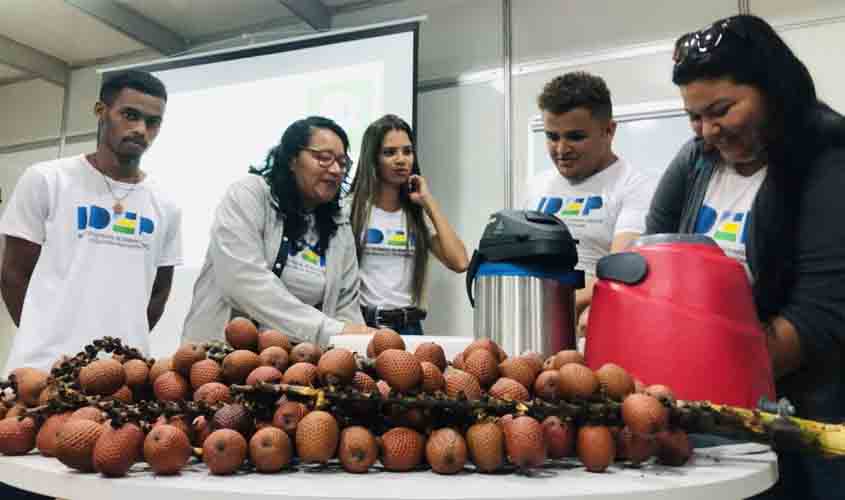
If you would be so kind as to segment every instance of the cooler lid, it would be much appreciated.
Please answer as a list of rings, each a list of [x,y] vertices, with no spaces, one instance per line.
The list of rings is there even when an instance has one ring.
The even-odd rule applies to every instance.
[[[484,261],[539,262],[561,268],[573,269],[578,262],[576,245],[577,241],[573,238],[564,222],[555,216],[532,210],[503,210],[492,214],[479,244],[478,253],[482,255]]]
[[[572,285],[576,288],[583,288],[584,284],[584,271],[566,269],[566,270],[550,268],[544,265],[528,264],[518,264],[499,262],[485,262],[479,265],[476,278],[488,276],[519,276],[534,277],[542,279],[551,279],[566,284]]]

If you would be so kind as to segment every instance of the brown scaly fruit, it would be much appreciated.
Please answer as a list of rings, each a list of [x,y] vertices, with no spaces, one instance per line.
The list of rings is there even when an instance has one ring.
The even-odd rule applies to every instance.
[[[664,429],[668,424],[669,417],[668,410],[659,400],[647,394],[639,394],[635,393],[627,396],[624,400],[622,406],[621,415],[623,420],[630,430],[637,434],[651,434]]]
[[[105,422],[105,413],[97,407],[87,406],[78,409],[71,414],[69,420],[90,420],[99,423]]]
[[[319,386],[318,370],[317,366],[311,363],[305,362],[297,362],[292,365],[285,371],[282,379],[282,383],[287,384],[307,386]]]
[[[128,386],[124,385],[109,397],[116,400],[120,401],[126,404],[132,404],[134,400],[132,390]]]
[[[156,360],[150,369],[149,374],[149,381],[151,384],[162,374],[168,371],[172,370],[172,361],[170,357],[164,357]]]
[[[301,461],[305,463],[326,463],[334,456],[338,446],[340,430],[337,422],[333,415],[327,412],[318,410],[310,412],[302,418],[297,427],[295,437],[296,449]]]
[[[381,462],[387,470],[399,472],[409,471],[420,465],[424,457],[425,443],[425,437],[413,429],[402,427],[397,427],[388,431],[381,436]]]
[[[246,382],[247,385],[254,385],[263,382],[274,384],[278,383],[281,381],[283,374],[275,368],[270,366],[259,366],[252,371],[247,377]]]
[[[620,431],[616,437],[617,460],[626,460],[632,465],[639,465],[647,460],[656,454],[658,446],[654,436],[633,433],[630,428],[626,427]]]
[[[413,354],[403,350],[393,349],[388,349],[380,353],[376,359],[376,371],[380,377],[386,381],[391,387],[401,392],[405,392],[418,386],[422,378],[422,370],[419,361],[415,358]]]
[[[286,433],[280,429],[273,427],[265,427],[255,433],[249,442],[249,456],[257,471],[264,473],[272,473],[277,472],[289,465],[293,455],[293,449],[290,439]]]
[[[560,398],[561,392],[561,373],[557,370],[547,370],[540,373],[537,377],[534,384],[534,394],[538,397],[549,402],[555,402]]]
[[[145,361],[138,359],[133,359],[125,362],[123,365],[126,376],[126,385],[133,389],[143,386],[148,383],[149,380],[150,368]]]
[[[46,388],[49,375],[47,372],[34,368],[25,367],[13,370],[11,375],[14,375],[16,382],[18,399],[27,406],[31,407],[37,405],[40,394]]]
[[[125,384],[125,372],[122,364],[113,359],[100,359],[92,362],[81,369],[79,373],[79,382],[84,392],[91,395],[101,395],[106,396],[112,394]]]
[[[494,341],[488,338],[481,338],[483,339],[478,339],[469,344],[463,351],[463,357],[465,361],[471,353],[477,349],[482,349],[486,350],[495,356],[498,360],[501,349]],[[499,361],[505,360],[503,359]]]
[[[546,451],[543,426],[534,418],[526,416],[521,416],[513,419],[511,423],[504,427],[505,443],[507,454],[511,462],[522,470],[540,467],[546,459]]]
[[[307,342],[303,342],[293,347],[289,353],[289,362],[294,363],[306,362],[316,366],[322,354],[320,347],[315,344]]]
[[[444,350],[441,346],[433,342],[425,342],[418,345],[414,352],[414,356],[421,362],[428,362],[434,364],[441,372],[446,369],[447,363]]]
[[[93,448],[93,464],[96,471],[108,477],[120,477],[125,476],[131,467],[141,455],[143,443],[145,438],[143,431],[135,423],[127,423],[116,429],[110,425],[104,425],[104,429]]]
[[[189,438],[181,429],[171,425],[156,425],[147,435],[143,443],[143,454],[145,461],[149,463],[156,475],[168,475],[177,474],[186,465],[192,454],[192,450]]]
[[[466,399],[471,400],[477,400],[481,398],[482,390],[480,385],[476,377],[466,372],[455,369],[449,369],[444,375],[446,386],[446,391],[448,396],[454,398],[459,397],[459,394],[463,394]]]
[[[258,335],[258,351],[261,352],[265,351],[268,347],[279,347],[289,353],[292,348],[289,337],[280,331],[271,329],[261,331]]]
[[[424,392],[432,394],[445,388],[445,379],[440,369],[433,363],[426,361],[421,361],[420,365],[422,372],[422,376],[421,387]]]
[[[633,379],[628,372],[618,365],[611,363],[606,363],[595,372],[601,385],[605,390],[608,396],[621,402],[627,395],[634,393],[635,388]]]
[[[468,429],[466,438],[470,456],[472,461],[480,472],[493,472],[501,468],[504,463],[505,455],[505,449],[504,434],[500,425],[494,422],[484,422],[474,424]]]
[[[47,418],[38,431],[36,438],[36,446],[42,455],[48,457],[55,457],[56,443],[59,430],[64,423],[70,419],[72,412],[63,412],[65,413],[55,414]]]
[[[605,471],[610,464],[614,461],[616,453],[615,444],[615,440],[609,429],[605,426],[589,425],[584,425],[578,429],[577,436],[576,450],[578,457],[584,465],[587,471],[599,473]]]
[[[204,401],[210,406],[214,405],[220,402],[229,403],[232,399],[231,389],[226,385],[219,382],[209,382],[199,387],[194,393],[193,400],[197,402]]]
[[[561,378],[561,395],[565,398],[586,398],[594,394],[598,389],[600,385],[599,380],[594,372],[589,368],[583,365],[575,363],[569,363],[562,366],[559,370]]]
[[[22,419],[14,418],[7,418],[0,421],[0,454],[7,455],[22,455],[27,453],[35,447],[37,432],[36,422],[30,417]]]
[[[513,379],[520,383],[523,387],[529,388],[533,387],[539,372],[534,361],[525,357],[515,357],[507,359],[499,364],[498,369],[500,376]]]
[[[211,359],[204,359],[193,364],[189,373],[189,378],[192,388],[196,390],[203,385],[212,382],[222,382],[222,368],[219,363]]]
[[[453,367],[459,370],[463,370],[465,368],[464,363],[464,356],[463,352],[460,352],[455,355],[451,364],[452,366]]]
[[[550,416],[545,418],[542,422],[548,457],[552,459],[559,459],[573,455],[575,447],[575,440],[576,436],[574,423],[570,421],[564,421],[556,416]]]
[[[176,371],[185,377],[189,377],[191,369],[194,363],[201,361],[206,359],[206,348],[195,343],[186,343],[179,347],[171,358],[173,370]]]
[[[433,471],[440,474],[454,474],[462,470],[466,462],[468,453],[466,442],[461,434],[450,428],[443,428],[435,431],[431,434],[426,443],[426,458]]]
[[[376,384],[375,380],[363,371],[356,371],[353,377],[352,383],[352,387],[361,392],[367,394],[371,393],[377,390]]]
[[[585,360],[582,354],[575,350],[563,350],[560,351],[552,357],[552,368],[559,369],[569,363],[574,363],[584,365],[586,364]]]
[[[358,426],[351,426],[346,428],[341,432],[338,449],[338,457],[343,467],[347,472],[358,473],[367,472],[371,466],[375,463],[378,458],[378,446],[375,438],[371,432],[364,427]]]
[[[297,427],[302,418],[309,412],[308,408],[302,403],[294,401],[286,401],[278,406],[273,416],[272,425],[283,430],[291,437],[295,437]]]
[[[248,446],[247,442],[243,436],[237,432],[231,429],[221,429],[213,432],[207,437],[203,444],[203,460],[212,474],[219,475],[226,475],[234,473],[242,464],[247,455]]]
[[[243,384],[250,372],[262,364],[259,355],[249,350],[241,349],[229,353],[224,359],[222,365],[223,379],[230,384]]]
[[[85,472],[93,472],[93,450],[104,429],[103,424],[84,419],[70,419],[61,426],[57,437],[56,448],[56,456],[62,463],[71,468]]]
[[[357,365],[353,353],[347,349],[341,348],[334,348],[322,355],[318,363],[318,370],[319,376],[324,385],[346,385],[351,382],[357,369]]]
[[[394,330],[387,328],[383,328],[378,330],[377,330],[372,339],[373,349],[373,357],[378,357],[383,352],[389,349],[394,349],[404,351],[406,347],[405,343],[401,336]]]
[[[178,401],[186,399],[190,391],[190,386],[186,379],[180,374],[175,371],[169,371],[160,375],[156,380],[153,385],[154,394],[159,401]]]
[[[215,412],[212,421],[212,428],[216,430],[219,429],[232,429],[236,431],[244,437],[251,436],[254,429],[254,422],[253,418],[247,409],[242,404],[237,403],[233,404],[227,404]]]
[[[678,429],[659,431],[655,436],[658,445],[657,458],[659,463],[671,466],[682,466],[689,460],[692,455],[692,446],[685,431]]]
[[[527,401],[530,397],[528,390],[517,381],[509,378],[502,377],[497,380],[489,390],[489,395],[495,398],[516,401]]]
[[[285,372],[289,365],[289,359],[288,352],[280,346],[270,346],[260,352],[259,358],[262,366],[271,366],[283,373]]]
[[[256,351],[258,343],[258,332],[254,323],[249,319],[242,317],[235,317],[225,326],[225,337],[227,342],[236,350],[243,350]]]
[[[464,370],[477,378],[482,387],[489,387],[499,378],[498,363],[498,358],[494,353],[482,348],[478,348],[467,354],[465,352],[464,363]]]

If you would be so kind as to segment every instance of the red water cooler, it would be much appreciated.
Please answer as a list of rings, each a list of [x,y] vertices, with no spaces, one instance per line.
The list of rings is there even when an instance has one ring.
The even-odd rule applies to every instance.
[[[586,362],[594,370],[609,362],[617,363],[648,385],[657,383],[669,385],[679,399],[704,400],[752,408],[756,407],[761,395],[774,400],[774,383],[764,333],[756,315],[750,285],[743,266],[728,256],[709,238],[695,235],[655,235],[642,238],[627,252],[607,256],[599,261],[587,332]]]

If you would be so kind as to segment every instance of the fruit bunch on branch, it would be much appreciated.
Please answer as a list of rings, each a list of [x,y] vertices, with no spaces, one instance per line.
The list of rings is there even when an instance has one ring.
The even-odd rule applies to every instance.
[[[531,471],[551,460],[578,459],[589,472],[601,472],[616,461],[633,467],[652,461],[683,466],[693,454],[687,432],[706,432],[763,442],[776,438],[807,450],[845,455],[845,448],[834,437],[842,435],[842,428],[701,402],[676,401],[668,386],[645,386],[619,366],[608,364],[593,372],[576,351],[564,351],[545,358],[533,352],[509,357],[492,340],[476,340],[449,362],[440,346],[429,341],[408,352],[400,335],[384,329],[372,336],[365,357],[344,349],[292,342],[288,336],[275,330],[259,331],[251,320],[236,317],[225,329],[226,343],[183,344],[172,356],[152,361],[114,338],[99,339],[73,357],[60,359],[49,374],[32,368],[18,368],[0,387],[15,396],[0,408],[0,454],[25,454],[35,448],[74,469],[116,476],[127,474],[134,463],[143,460],[158,474],[178,473],[194,456],[205,462],[211,474],[228,474],[240,469],[272,472],[305,464],[325,464],[336,460],[349,472],[365,472],[379,465],[387,470],[404,471],[425,467],[443,475],[469,469],[484,473],[503,470]]]

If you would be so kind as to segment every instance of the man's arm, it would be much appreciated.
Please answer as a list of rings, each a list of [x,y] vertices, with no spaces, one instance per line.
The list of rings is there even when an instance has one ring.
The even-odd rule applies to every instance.
[[[165,307],[171,288],[174,268],[171,266],[162,266],[157,268],[156,274],[147,311],[148,321],[150,331],[152,331],[164,312]]]
[[[0,274],[0,289],[7,308],[16,326],[19,326],[23,303],[34,268],[40,255],[41,245],[19,238],[7,235],[5,245],[2,267]]]

